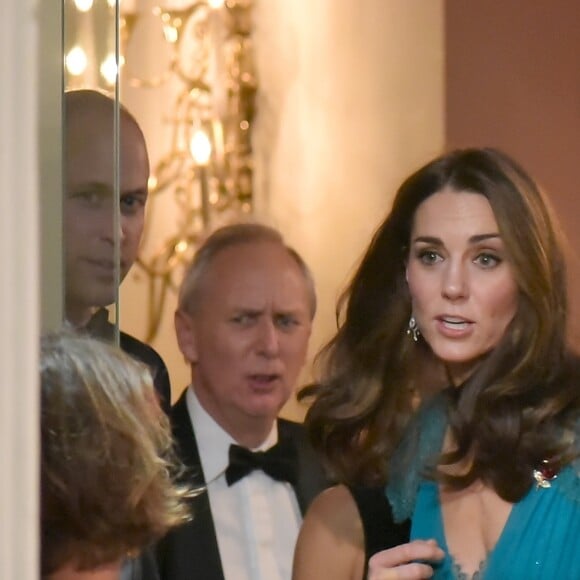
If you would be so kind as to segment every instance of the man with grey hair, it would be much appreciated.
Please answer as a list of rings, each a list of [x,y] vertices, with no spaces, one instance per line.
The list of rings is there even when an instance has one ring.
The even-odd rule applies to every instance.
[[[278,413],[291,395],[305,361],[316,305],[313,279],[305,263],[295,251],[287,247],[278,231],[260,224],[237,224],[222,228],[213,233],[198,251],[183,281],[175,321],[178,342],[182,353],[191,365],[192,381],[170,415],[179,454],[195,484],[205,484],[208,490],[193,500],[194,519],[164,539],[158,549],[159,570],[162,580],[290,580],[294,547],[304,512],[309,503],[328,483],[300,424],[278,419]]]

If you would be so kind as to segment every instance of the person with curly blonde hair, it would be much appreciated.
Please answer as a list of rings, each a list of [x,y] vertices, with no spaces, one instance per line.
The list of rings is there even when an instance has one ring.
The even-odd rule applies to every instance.
[[[41,342],[41,518],[42,578],[53,580],[114,580],[119,579],[123,562],[157,540],[173,527],[186,521],[189,515],[186,503],[187,489],[173,484],[172,442],[168,422],[157,401],[149,369],[113,346],[89,337],[61,331],[45,336]]]

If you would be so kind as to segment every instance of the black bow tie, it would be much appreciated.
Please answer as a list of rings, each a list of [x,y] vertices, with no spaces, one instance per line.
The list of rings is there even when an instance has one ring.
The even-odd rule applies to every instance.
[[[297,481],[298,461],[296,448],[292,440],[288,440],[279,443],[264,452],[258,451],[254,452],[246,448],[233,444],[229,447],[229,464],[225,473],[227,484],[230,486],[250,473],[254,470],[261,470],[275,480],[288,482],[294,485]]]

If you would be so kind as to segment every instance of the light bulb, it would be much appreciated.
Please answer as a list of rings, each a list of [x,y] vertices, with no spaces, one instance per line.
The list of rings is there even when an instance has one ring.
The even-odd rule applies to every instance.
[[[65,58],[65,65],[67,70],[71,75],[76,76],[83,74],[87,67],[88,62],[86,54],[84,50],[79,46],[74,46],[68,53]]]
[[[74,0],[75,5],[77,9],[81,12],[87,12],[92,8],[93,4],[93,0]]]
[[[209,3],[210,8],[214,9],[218,9],[222,7],[224,4],[224,0],[208,0],[208,5]]]
[[[175,252],[178,254],[183,254],[188,249],[189,245],[187,241],[182,239],[175,246]]]
[[[207,165],[211,154],[211,143],[206,133],[200,129],[197,129],[190,141],[190,151],[193,158],[198,165]]]
[[[155,175],[151,175],[149,176],[147,186],[149,191],[154,191],[157,187],[158,183],[158,179]]]
[[[118,71],[117,63],[115,58],[115,54],[110,53],[101,64],[100,69],[101,74],[105,80],[109,85],[113,85],[115,82],[117,77]],[[124,64],[124,60],[121,55],[119,62],[119,66],[122,66]]]
[[[163,28],[164,35],[167,42],[173,44],[177,42],[178,38],[178,33],[177,29],[173,26],[168,25],[164,25]]]

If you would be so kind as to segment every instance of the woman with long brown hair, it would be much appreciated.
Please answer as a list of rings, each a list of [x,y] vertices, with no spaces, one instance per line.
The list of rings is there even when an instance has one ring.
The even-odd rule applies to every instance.
[[[495,149],[467,149],[441,156],[414,173],[399,188],[390,213],[378,229],[341,302],[339,331],[323,353],[324,369],[306,420],[314,442],[337,478],[344,483],[385,485],[389,516],[382,525],[392,531],[410,523],[410,541],[371,558],[369,578],[536,578],[580,578],[580,551],[576,549],[580,530],[579,423],[580,401],[580,366],[566,344],[567,300],[564,258],[558,230],[537,185],[515,161]],[[333,545],[350,544],[364,566],[358,523],[345,535],[328,494],[307,516],[295,558],[295,579],[306,580],[316,552],[326,551],[325,561],[339,563],[329,553]],[[340,511],[352,506],[344,487],[327,493],[343,494]],[[357,564],[355,574],[317,577],[360,578],[364,568]],[[448,387],[432,396],[444,372]],[[424,401],[416,410],[416,396]]]

